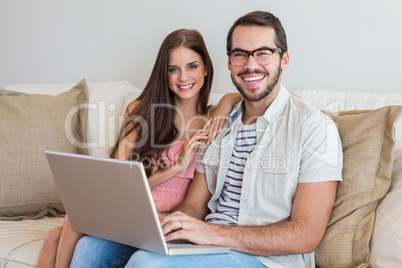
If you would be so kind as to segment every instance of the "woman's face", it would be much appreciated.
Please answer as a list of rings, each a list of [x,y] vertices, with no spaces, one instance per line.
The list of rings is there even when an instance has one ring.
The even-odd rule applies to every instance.
[[[181,46],[171,51],[169,56],[168,67],[168,73],[169,87],[174,93],[178,98],[182,100],[191,99],[195,97],[198,98],[200,90],[204,83],[204,78],[207,74],[207,72],[203,61],[200,55],[194,51],[188,48]]]

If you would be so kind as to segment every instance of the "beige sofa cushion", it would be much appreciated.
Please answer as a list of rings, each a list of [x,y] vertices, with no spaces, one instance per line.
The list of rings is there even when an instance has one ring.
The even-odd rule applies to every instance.
[[[371,261],[372,268],[382,268],[380,267],[394,268],[402,266],[402,211],[401,207],[402,187],[402,143],[397,143],[395,150],[391,186],[388,193],[378,206],[376,212],[376,216],[371,245],[371,252],[372,256]]]
[[[375,211],[379,202],[385,195],[390,187],[393,159],[394,137],[394,124],[400,116],[402,111],[402,106],[388,106],[377,110],[355,111],[349,111],[336,113],[326,112],[336,123],[341,137],[344,155],[343,181],[338,186],[336,199],[326,234],[316,251],[316,267],[368,267],[370,263],[370,255],[369,246],[375,218]]]
[[[35,267],[45,236],[49,230],[57,227],[62,226],[63,218],[48,217],[44,217],[37,220],[9,221],[4,221],[0,222],[0,267],[11,268],[20,268]]]
[[[79,109],[88,103],[88,93],[86,81],[83,80],[69,91],[56,96],[42,95],[33,95],[6,90],[0,91],[0,152],[1,167],[0,172],[0,220],[8,220],[38,218],[49,213],[56,215],[65,212],[60,200],[51,172],[44,154],[44,150],[50,150],[86,154],[86,149],[76,145],[86,142],[87,109]]]
[[[119,127],[123,118],[124,111],[123,107],[128,93],[138,95],[142,92],[139,88],[126,81],[109,81],[105,82],[87,82],[89,96],[88,111],[87,138],[87,149],[89,155],[99,157],[109,157],[109,148],[113,146],[117,139],[119,131]],[[58,95],[71,89],[75,85],[71,83],[46,83],[44,84],[15,84],[6,86],[5,89],[32,94]]]

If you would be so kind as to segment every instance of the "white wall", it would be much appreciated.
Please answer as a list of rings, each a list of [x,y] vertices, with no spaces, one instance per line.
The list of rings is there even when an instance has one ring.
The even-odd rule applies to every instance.
[[[235,91],[229,76],[225,47],[227,31],[235,19],[249,11],[258,9],[271,11],[280,18],[287,32],[291,62],[289,69],[283,73],[283,82],[290,91],[302,89],[321,89],[343,91],[402,91],[402,1],[392,0],[282,0],[272,1],[206,0],[202,1],[158,0],[137,1],[131,0],[72,0],[68,1],[42,0],[0,0],[0,87],[15,83],[77,82],[84,77],[90,82],[114,80],[126,80],[141,88],[146,84],[160,44],[167,34],[178,28],[195,28],[203,34],[213,60],[215,69],[214,92]]]

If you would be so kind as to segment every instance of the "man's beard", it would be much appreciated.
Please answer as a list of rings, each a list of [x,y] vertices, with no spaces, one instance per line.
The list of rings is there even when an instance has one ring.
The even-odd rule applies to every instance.
[[[246,93],[241,86],[239,82],[238,84],[233,78],[233,76],[231,76],[232,81],[234,85],[235,85],[237,89],[242,95],[245,100],[252,102],[257,102],[263,99],[271,93],[274,88],[277,84],[278,83],[281,71],[281,67],[279,64],[277,72],[271,81],[267,86],[264,91],[262,91],[259,95],[254,97],[246,95]],[[238,76],[240,75],[253,74],[261,74],[268,75],[268,73],[266,72],[256,70],[256,71],[245,70],[244,72],[238,74]]]

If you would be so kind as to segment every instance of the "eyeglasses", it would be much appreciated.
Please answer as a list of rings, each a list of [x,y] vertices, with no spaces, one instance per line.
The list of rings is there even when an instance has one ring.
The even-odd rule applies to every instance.
[[[269,65],[272,61],[273,57],[273,53],[277,52],[279,53],[283,52],[281,48],[270,49],[266,48],[262,48],[252,51],[248,51],[239,49],[231,50],[233,51],[228,51],[227,54],[229,57],[231,64],[236,67],[241,67],[245,65],[249,57],[250,56],[254,56],[253,57],[257,64],[264,66]]]

